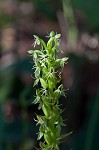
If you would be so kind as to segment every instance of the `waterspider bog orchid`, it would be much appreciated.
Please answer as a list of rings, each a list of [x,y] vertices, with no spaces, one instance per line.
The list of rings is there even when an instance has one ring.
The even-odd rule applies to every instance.
[[[47,35],[48,40],[47,44],[40,38],[38,36],[34,35],[34,46],[35,48],[37,44],[39,48],[40,49],[30,50],[27,52],[33,57],[34,65],[35,66],[33,66],[35,70],[34,75],[35,77],[34,86],[36,86],[36,97],[33,103],[36,104],[38,104],[38,109],[42,109],[43,113],[43,115],[36,115],[37,119],[36,118],[37,124],[38,126],[39,124],[39,131],[37,140],[41,140],[41,138],[43,142],[40,141],[39,143],[42,150],[59,150],[59,145],[62,139],[63,138],[69,134],[61,135],[61,127],[65,125],[63,121],[63,119],[61,115],[63,111],[63,110],[60,109],[59,103],[59,99],[61,95],[65,95],[64,89],[62,84],[60,84],[61,79],[62,81],[61,75],[62,71],[60,72],[56,71],[57,69],[61,67],[62,69],[60,70],[63,70],[64,66],[68,59],[67,57],[62,58],[58,58],[57,54],[60,50],[59,45],[60,47],[60,34],[54,34],[56,33],[52,31],[49,35],[48,37]],[[41,87],[38,89],[37,87],[39,83]]]

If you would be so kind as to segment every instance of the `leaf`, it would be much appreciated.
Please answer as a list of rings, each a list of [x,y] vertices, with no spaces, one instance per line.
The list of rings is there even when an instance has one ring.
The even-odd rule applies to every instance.
[[[60,150],[59,146],[57,144],[55,148],[57,149],[55,150]]]
[[[69,133],[61,135],[57,140],[62,139],[72,134],[74,132],[69,132]]]
[[[45,125],[42,125],[41,127],[40,125],[39,132],[44,133],[45,131]]]
[[[38,95],[33,102],[35,104],[39,103],[40,101],[40,97]]]
[[[63,59],[62,57],[62,61],[66,62],[69,58],[68,57],[64,57]]]
[[[28,52],[29,54],[33,54],[34,52],[34,50],[29,50]]]
[[[45,65],[42,69],[44,74],[47,74],[48,72],[48,70],[46,66]]]
[[[47,48],[50,49],[52,48],[52,42],[53,42],[55,38],[53,37],[52,37],[48,40],[47,44]]]
[[[59,68],[60,66],[61,59],[57,59],[54,63],[53,61],[54,68]]]
[[[35,60],[37,59],[37,55],[34,51],[34,55],[33,56]]]
[[[63,67],[64,67],[65,62],[68,60],[68,57],[65,57],[61,59],[60,66]]]
[[[55,38],[60,38],[61,34],[57,34],[56,33]]]
[[[48,145],[51,145],[52,141],[51,134],[52,133],[48,132],[44,134],[44,139]]]
[[[38,54],[44,55],[44,53],[40,50],[35,50],[35,53]]]
[[[40,67],[36,68],[35,73],[35,77],[38,78],[39,78],[40,74],[40,68],[38,68]]]
[[[61,94],[61,91],[58,89],[54,91],[54,96],[57,98],[59,98]]]
[[[72,134],[74,132],[72,131],[66,134],[62,135],[61,134],[61,138],[64,138]]]
[[[39,79],[36,79],[34,82],[33,87],[37,85],[39,81]]]
[[[66,125],[63,121],[63,119],[61,115],[58,119],[58,123],[62,126],[66,126]]]
[[[56,133],[57,137],[59,137],[61,132],[61,126],[59,124],[57,125],[55,131],[56,129]]]
[[[44,125],[42,124],[46,124],[46,120],[44,116],[38,115],[36,115],[38,120],[37,121],[38,123],[36,124]]]
[[[39,132],[37,139],[38,140],[39,140],[43,137],[43,133],[41,132]]]
[[[62,84],[60,86],[59,84],[58,90],[59,88],[62,92],[63,88],[63,84]]]
[[[47,84],[45,80],[41,78],[40,77],[41,86],[45,89],[46,89],[48,85]]]
[[[62,122],[60,125],[62,126],[66,126],[66,124]]]
[[[49,119],[50,114],[50,110],[48,106],[47,108],[47,106],[43,104],[42,107],[43,112],[47,119],[48,117]]]
[[[39,96],[40,96],[40,90],[37,89],[36,91],[36,95]]]
[[[41,101],[38,107],[38,111],[39,110],[42,108],[42,104]]]
[[[46,49],[47,49],[47,47],[44,41],[41,39],[42,46]]]

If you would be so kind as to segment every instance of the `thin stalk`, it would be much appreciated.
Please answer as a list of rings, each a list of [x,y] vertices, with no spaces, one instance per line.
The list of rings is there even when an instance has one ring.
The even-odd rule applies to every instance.
[[[67,26],[67,33],[66,31],[67,35],[66,34],[68,44],[73,46],[74,45],[77,43],[78,33],[77,26],[76,28],[76,23],[74,15],[72,6],[71,1],[72,0],[62,0],[63,4],[63,8],[64,16]]]

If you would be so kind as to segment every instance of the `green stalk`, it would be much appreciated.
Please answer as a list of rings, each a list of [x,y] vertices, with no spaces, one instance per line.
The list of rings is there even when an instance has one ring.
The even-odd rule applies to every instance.
[[[67,32],[67,39],[68,45],[69,43],[72,47],[73,46],[77,43],[78,33],[77,27],[76,24],[74,15],[72,6],[71,1],[72,0],[62,0],[63,2],[63,7],[64,17],[67,24],[67,29],[68,27]]]
[[[38,36],[34,35],[35,40],[34,45],[34,46],[38,45],[40,46],[39,50],[29,50],[28,53],[33,57],[35,72],[35,77],[34,86],[36,86],[40,83],[41,87],[42,88],[36,89],[36,97],[34,101],[34,104],[39,104],[38,109],[42,109],[43,113],[43,115],[36,115],[37,119],[37,125],[39,125],[38,141],[39,140],[43,139],[43,142],[40,142],[40,148],[43,150],[59,150],[59,145],[61,141],[67,134],[65,135],[61,135],[61,127],[64,126],[63,119],[61,115],[62,111],[59,106],[59,99],[61,95],[65,95],[64,91],[63,86],[62,84],[59,84],[61,80],[61,78],[60,76],[62,72],[57,73],[59,72],[55,71],[60,67],[64,68],[64,65],[68,59],[67,57],[60,59],[57,57],[56,53],[60,50],[59,48],[60,34],[55,34],[53,31],[49,34],[48,39],[49,37],[47,44],[41,39]]]

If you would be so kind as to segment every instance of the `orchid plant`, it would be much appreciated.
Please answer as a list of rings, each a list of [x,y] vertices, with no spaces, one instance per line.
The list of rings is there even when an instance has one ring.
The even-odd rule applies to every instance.
[[[60,50],[59,45],[60,47],[60,38],[61,34],[57,34],[53,31],[47,36],[48,40],[46,44],[42,39],[35,35],[34,36],[34,47],[39,47],[39,49],[31,50],[28,51],[29,54],[33,57],[34,65],[33,67],[35,71],[34,74],[35,81],[34,82],[34,86],[36,86],[36,94],[35,99],[33,102],[34,104],[38,104],[38,108],[39,110],[41,109],[43,113],[43,115],[40,115],[36,114],[36,120],[37,124],[39,127],[38,138],[36,139],[41,141],[39,143],[40,145],[40,149],[45,150],[59,150],[59,143],[60,145],[62,139],[68,135],[69,134],[62,135],[61,132],[61,127],[64,126],[65,126],[63,119],[61,115],[63,111],[60,107],[59,99],[61,95],[65,96],[65,92],[63,86],[60,81],[62,80],[62,77],[61,76],[65,63],[67,63],[68,58],[66,57],[62,58],[58,58],[57,54]],[[60,72],[57,69],[61,67],[62,68]],[[41,88],[37,88],[39,83],[40,87]]]

